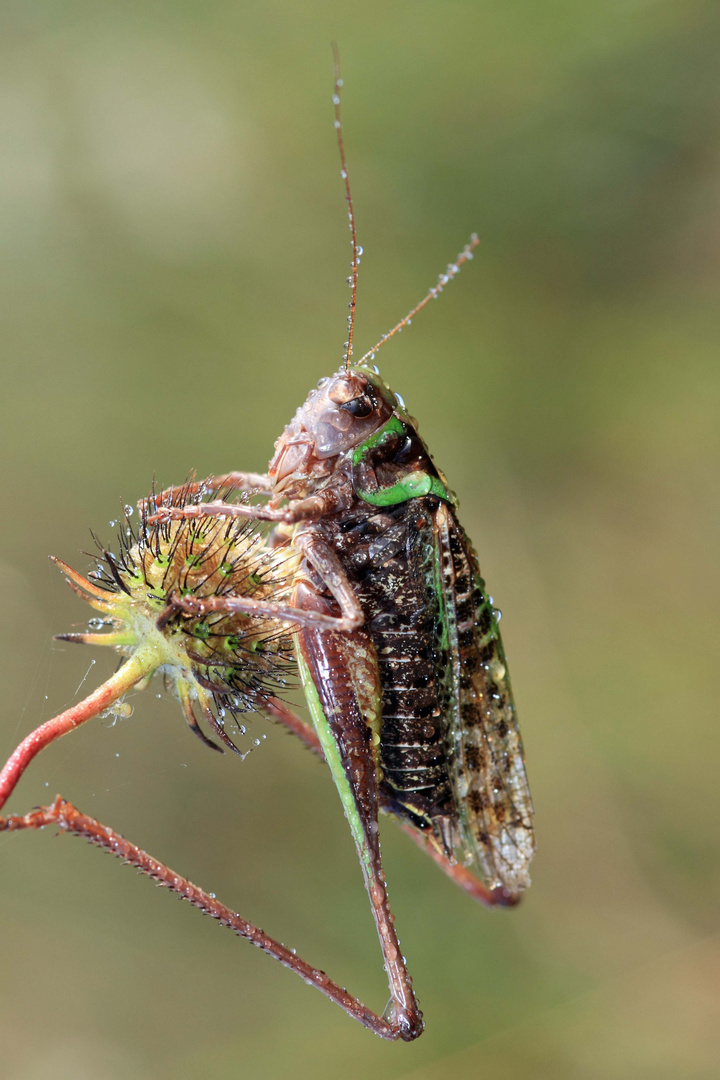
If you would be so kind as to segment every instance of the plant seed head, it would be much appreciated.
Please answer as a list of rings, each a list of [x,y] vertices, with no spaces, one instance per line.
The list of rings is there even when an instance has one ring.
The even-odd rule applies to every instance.
[[[294,674],[293,634],[287,624],[266,617],[214,610],[185,611],[176,605],[180,598],[190,597],[199,602],[221,598],[241,597],[288,604],[296,555],[288,548],[270,548],[266,543],[267,529],[241,519],[206,517],[149,523],[148,519],[162,506],[185,507],[199,502],[208,494],[191,483],[163,497],[152,495],[140,504],[140,517],[133,528],[126,512],[124,530],[118,535],[118,554],[111,553],[94,537],[102,556],[90,581],[59,562],[72,588],[104,616],[90,620],[92,628],[104,627],[107,632],[60,635],[62,639],[112,647],[127,657],[150,640],[157,647],[158,669],[182,704],[187,721],[206,743],[197,723],[197,710],[224,743],[237,750],[225,729],[226,718],[261,709],[266,701],[286,689]]]

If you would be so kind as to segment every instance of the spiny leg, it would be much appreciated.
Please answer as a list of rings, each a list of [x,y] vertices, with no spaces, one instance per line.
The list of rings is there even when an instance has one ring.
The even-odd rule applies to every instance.
[[[243,518],[250,520],[263,520],[289,524],[317,520],[329,514],[347,509],[354,499],[350,482],[338,484],[302,499],[291,500],[283,507],[228,503],[221,500],[182,506],[158,505],[147,519],[148,524],[165,521],[209,517]]]
[[[59,796],[50,807],[41,807],[25,815],[12,815],[0,819],[0,831],[38,830],[50,825],[55,825],[67,832],[85,837],[88,841],[110,852],[178,895],[240,936],[248,940],[322,992],[352,1017],[381,1037],[390,1040],[402,1039],[409,1041],[421,1033],[422,1026],[410,1029],[400,1021],[379,1016],[333,981],[323,972],[304,961],[290,950],[203,890],[112,830],[82,813]]]
[[[160,616],[165,622],[178,610],[200,615],[211,612],[228,614],[241,613],[275,619],[313,628],[341,631],[353,629],[360,625],[363,616],[358,617],[354,612],[340,617],[307,611],[288,605],[278,604],[272,601],[260,601],[250,598],[225,596],[201,598],[188,596],[171,598]]]
[[[364,623],[364,613],[339,557],[332,546],[317,535],[308,526],[304,531],[302,525],[295,534],[294,543],[320,577],[340,608],[343,619],[338,621],[333,629],[343,631],[351,631],[359,628]],[[348,625],[339,625],[343,621]]]
[[[179,496],[185,499],[203,492],[225,489],[228,493],[233,490],[238,491],[251,491],[267,495],[272,494],[273,488],[272,482],[267,474],[260,474],[234,471],[226,474],[209,477],[201,481],[189,481],[182,485],[175,485],[160,492],[152,497],[139,500],[138,506],[141,513],[146,511],[152,505],[158,506],[170,502]]]
[[[319,970],[297,957],[289,950],[199,888],[113,831],[81,813],[58,796],[53,806],[40,808],[27,815],[12,815],[0,820],[0,832],[42,828],[54,824],[66,831],[85,836],[89,841],[108,850],[178,894],[241,936],[245,937],[316,987],[358,1021],[384,1039],[411,1041],[423,1031],[422,1019],[394,930],[394,919],[388,903],[386,886],[375,837],[365,850],[370,862],[367,875],[364,858],[363,869],[380,939],[393,998],[383,1017],[373,1012]],[[278,699],[268,697],[262,709],[284,724],[318,755],[325,757],[317,733]],[[51,733],[54,738],[96,714],[100,705],[116,699],[125,691],[119,684],[110,691],[106,689],[103,703],[95,701],[96,693],[68,712],[67,722],[61,731],[55,724]],[[22,772],[37,751],[52,739],[48,738],[20,761],[14,754],[3,771],[2,804],[9,795]],[[449,874],[469,891],[456,874]],[[428,851],[442,867],[444,862]],[[44,733],[45,724],[35,734]]]
[[[358,629],[364,621],[363,612],[338,557],[330,545],[308,533],[299,532],[294,542],[317,572],[340,607],[340,616],[316,610],[307,610],[294,605],[283,605],[273,601],[257,600],[250,597],[224,596],[203,597],[187,596],[172,596],[159,618],[157,626],[162,627],[179,610],[201,615],[207,612],[240,613],[270,618],[293,623],[297,626],[340,632],[348,632]]]
[[[423,852],[427,854],[453,882],[479,903],[487,907],[512,907],[519,903],[521,896],[510,892],[504,887],[500,885],[491,890],[485,885],[467,868],[459,863],[450,861],[432,842],[429,837],[410,825],[402,822],[398,822],[401,828]]]
[[[259,710],[285,726],[289,731],[300,739],[307,747],[324,761],[324,754],[316,732],[312,725],[301,719],[283,702],[277,698],[272,697],[265,700]]]

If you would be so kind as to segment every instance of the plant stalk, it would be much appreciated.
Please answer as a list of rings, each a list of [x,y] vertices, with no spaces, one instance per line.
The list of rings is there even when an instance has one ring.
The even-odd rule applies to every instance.
[[[20,743],[7,761],[0,774],[0,809],[5,804],[21,776],[34,757],[49,744],[102,712],[119,699],[136,684],[155,670],[162,661],[157,647],[147,644],[138,648],[119,670],[85,699],[39,726]]]

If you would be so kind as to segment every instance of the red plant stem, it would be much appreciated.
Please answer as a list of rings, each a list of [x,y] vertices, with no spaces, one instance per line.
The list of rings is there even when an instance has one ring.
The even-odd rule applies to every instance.
[[[39,726],[19,744],[7,761],[0,774],[0,809],[5,804],[21,776],[34,757],[49,744],[103,711],[120,698],[139,681],[155,670],[160,661],[154,648],[139,648],[116,673],[82,701]]]

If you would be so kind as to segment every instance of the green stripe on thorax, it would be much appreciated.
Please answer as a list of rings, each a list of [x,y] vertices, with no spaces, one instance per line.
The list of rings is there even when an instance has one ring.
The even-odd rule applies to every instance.
[[[418,470],[407,474],[394,484],[374,491],[364,490],[355,483],[355,492],[363,501],[376,506],[385,506],[396,505],[414,498],[433,495],[454,506],[456,500],[441,479],[422,470]],[[354,468],[362,463],[372,450],[382,446],[397,435],[408,434],[407,426],[394,414],[388,421],[364,442],[353,450],[352,461]]]

